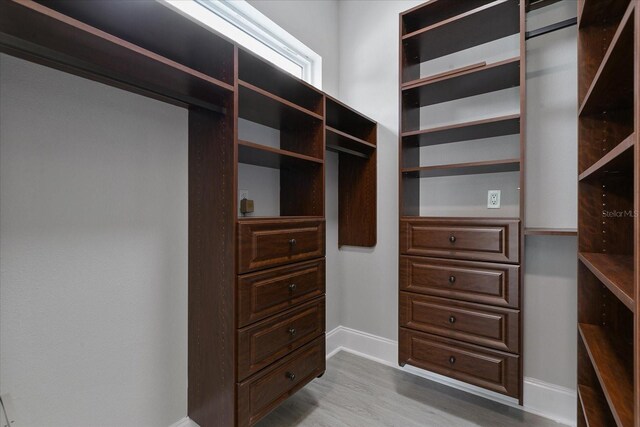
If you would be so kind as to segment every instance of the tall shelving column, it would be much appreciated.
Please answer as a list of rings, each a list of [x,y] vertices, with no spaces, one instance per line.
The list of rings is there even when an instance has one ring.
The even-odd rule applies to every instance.
[[[409,364],[515,398],[522,402],[522,331],[521,298],[524,209],[524,163],[525,143],[524,120],[526,71],[525,62],[525,28],[526,2],[513,0],[432,0],[400,14],[400,137],[399,176],[400,186],[399,365]],[[433,206],[434,199],[424,186],[432,179],[470,176],[470,184],[478,177],[494,176],[500,174],[501,185],[505,185],[509,205],[506,210],[484,210],[486,199],[460,191],[466,198],[451,198],[466,209],[455,209],[455,205]],[[518,112],[510,111],[471,121],[463,121],[452,113],[448,125],[424,126],[425,108],[448,102],[462,103],[467,98],[486,95],[518,87]],[[432,165],[427,151],[438,145],[442,156],[444,145],[453,155],[460,154],[450,144],[463,142],[479,149],[491,138],[509,137],[509,157]],[[469,54],[469,49],[497,41],[511,36],[518,53],[510,56],[495,53]],[[434,61],[439,71],[424,72]]]
[[[622,0],[603,1],[581,0],[578,4],[578,92],[579,96],[578,125],[579,150],[578,203],[578,396],[578,426],[640,426],[638,411],[638,323],[637,317],[638,273],[638,218],[638,156],[637,137],[638,115],[638,5],[636,1]]]

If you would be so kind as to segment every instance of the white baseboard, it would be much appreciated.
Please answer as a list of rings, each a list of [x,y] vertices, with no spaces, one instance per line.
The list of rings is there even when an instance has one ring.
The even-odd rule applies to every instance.
[[[169,426],[170,427],[198,427],[200,426],[188,417],[185,417]]]
[[[570,426],[576,426],[577,393],[573,390],[531,378],[524,377],[524,405],[520,407],[517,400],[456,380],[410,366],[400,367],[398,363],[398,342],[342,326],[338,327],[326,334],[326,343],[327,359],[341,351],[345,351],[442,384],[510,406],[518,408],[534,414],[539,415]]]

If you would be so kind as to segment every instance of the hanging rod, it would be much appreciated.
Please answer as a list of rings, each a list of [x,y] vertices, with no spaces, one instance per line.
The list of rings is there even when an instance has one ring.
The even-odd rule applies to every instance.
[[[559,30],[565,28],[572,26],[577,24],[577,16],[566,20],[543,27],[532,31],[526,32],[525,37],[527,40]]]

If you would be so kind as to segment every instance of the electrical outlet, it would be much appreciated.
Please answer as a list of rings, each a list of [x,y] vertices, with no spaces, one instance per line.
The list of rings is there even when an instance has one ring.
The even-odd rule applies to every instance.
[[[488,195],[487,208],[492,209],[499,209],[500,207],[500,201],[501,191],[499,190],[488,190]]]

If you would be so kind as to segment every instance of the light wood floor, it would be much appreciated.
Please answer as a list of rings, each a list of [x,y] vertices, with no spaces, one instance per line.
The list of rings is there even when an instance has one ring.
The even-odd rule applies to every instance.
[[[493,427],[512,426],[544,427],[561,425],[553,421],[472,395],[345,352],[341,352],[327,361],[327,371],[323,377],[314,381],[291,398],[258,424],[259,427],[319,426],[334,427],[375,427],[379,426],[394,427],[413,427],[436,426],[440,427],[475,426],[489,426]]]

